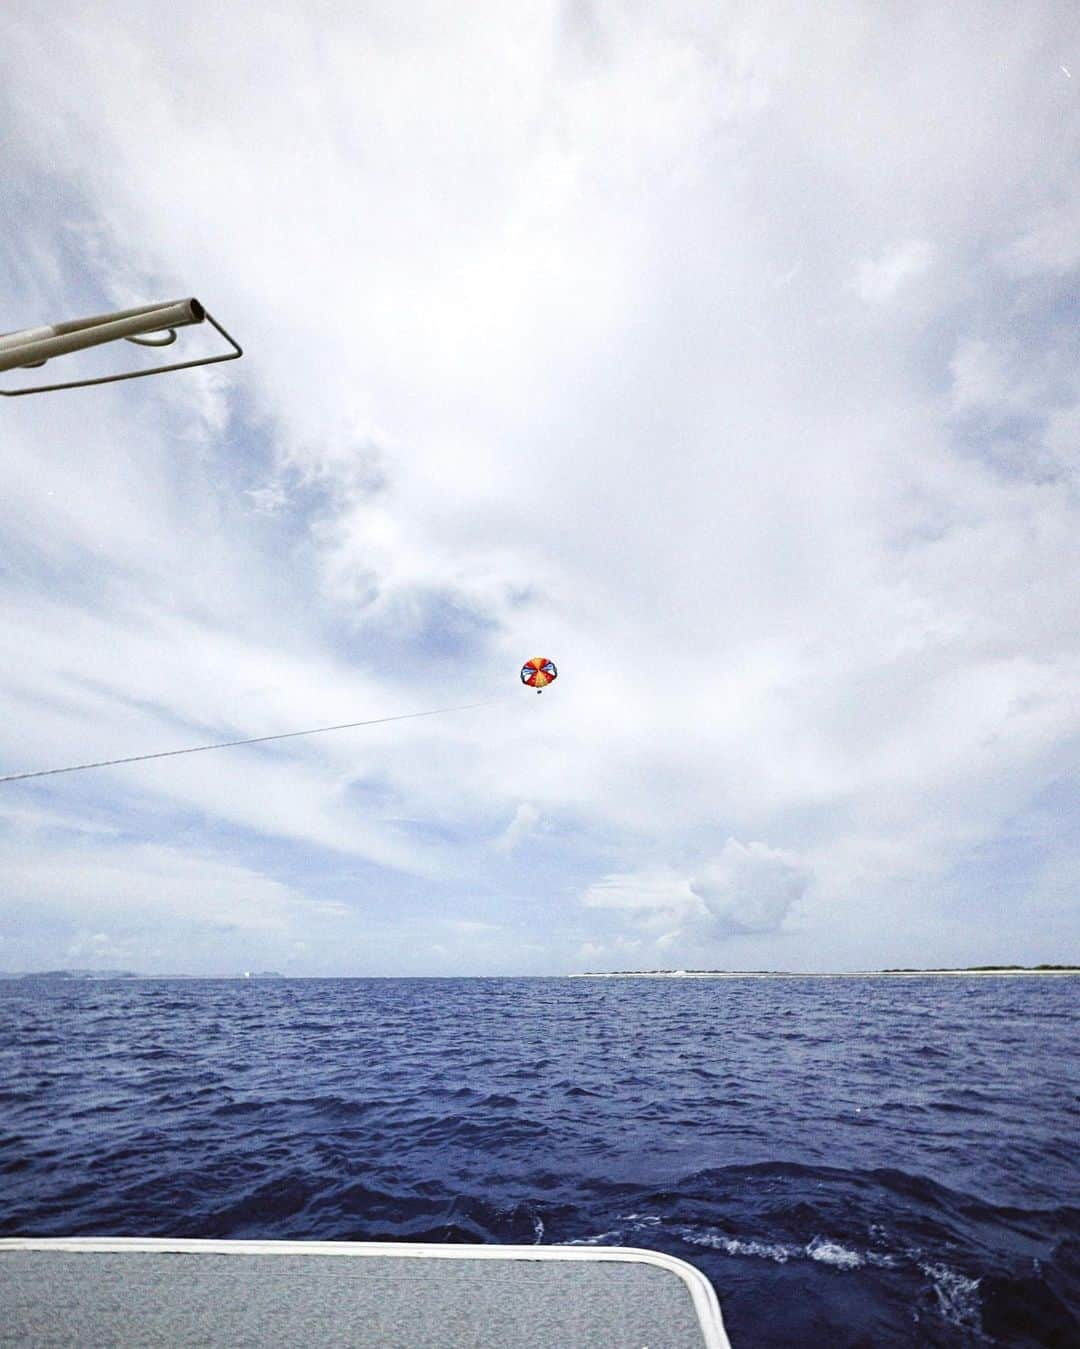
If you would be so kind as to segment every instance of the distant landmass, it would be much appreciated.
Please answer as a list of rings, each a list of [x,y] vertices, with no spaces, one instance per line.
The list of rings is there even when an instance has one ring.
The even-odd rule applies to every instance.
[[[143,977],[134,972],[122,970],[58,969],[53,970],[33,971],[18,973],[2,973],[0,977],[11,979],[72,980],[131,979]]]
[[[1068,964],[1042,964],[1031,966],[1011,964],[958,967],[892,967],[880,970],[840,972],[807,972],[780,970],[658,969],[606,971],[590,971],[576,977],[658,977],[681,978],[707,977],[722,978],[752,977],[769,978],[820,978],[925,975],[963,975],[1016,974],[1033,975],[1080,974],[1080,965]]]
[[[1031,966],[1008,964],[959,967],[893,967],[877,970],[828,972],[820,971],[697,969],[651,969],[604,971],[589,971],[568,976],[574,978],[847,978],[871,977],[1020,975],[1027,976],[1080,975],[1080,965],[1045,963]],[[145,973],[119,969],[97,970],[78,968],[64,968],[41,971],[0,972],[0,980],[52,981],[163,980],[229,979],[234,980],[272,980],[304,977],[276,971],[243,971],[226,975],[197,975],[182,973]]]
[[[15,980],[91,981],[114,980],[196,979],[209,978],[242,979],[282,979],[290,977],[278,971],[246,971],[231,975],[208,976],[185,974],[148,974],[123,970],[55,969],[42,971],[12,972],[0,972],[0,979]]]
[[[1017,971],[1022,972],[1076,972],[1080,966],[1055,964],[1041,964],[1033,966],[1013,965],[983,965],[949,968],[932,971],[927,971],[907,967],[887,968],[881,973],[908,973],[931,972],[954,973],[1003,972]]]

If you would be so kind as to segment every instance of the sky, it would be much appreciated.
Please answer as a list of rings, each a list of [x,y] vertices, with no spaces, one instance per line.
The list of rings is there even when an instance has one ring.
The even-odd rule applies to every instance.
[[[485,706],[313,737],[0,785],[0,972],[71,967],[219,975],[271,969],[297,975],[508,975],[658,968],[829,970],[1080,960],[1080,37],[1074,3],[781,3],[335,3],[289,0],[172,6],[13,0],[0,23],[0,330],[195,294],[245,348],[241,361],[137,381],[0,402],[0,775],[471,703]],[[56,379],[130,367],[152,357],[124,343],[51,364]],[[517,679],[523,659],[553,658],[560,680],[538,698]],[[184,358],[217,349],[207,326],[180,333]]]

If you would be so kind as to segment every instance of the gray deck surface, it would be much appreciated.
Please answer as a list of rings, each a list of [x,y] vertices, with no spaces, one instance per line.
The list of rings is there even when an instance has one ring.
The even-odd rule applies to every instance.
[[[0,1346],[305,1346],[361,1346],[365,1349],[571,1349],[594,1346],[613,1349],[701,1349],[706,1343],[686,1285],[678,1275],[649,1264],[544,1260],[407,1259],[377,1256],[358,1258],[310,1255],[64,1252],[33,1250],[0,1251]]]

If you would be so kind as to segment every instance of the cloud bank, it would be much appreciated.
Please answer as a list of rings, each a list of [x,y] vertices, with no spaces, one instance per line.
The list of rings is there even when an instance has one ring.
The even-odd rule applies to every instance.
[[[1077,253],[1077,85],[1060,72],[1074,36],[1071,6],[1042,2],[1005,15],[974,3],[873,14],[860,5],[542,5],[449,12],[420,3],[352,11],[321,3],[156,12],[110,0],[60,27],[24,8],[3,38],[3,329],[194,291],[239,336],[246,359],[225,368],[0,406],[0,772],[503,697],[491,708],[330,737],[7,787],[0,798],[4,962],[60,963],[85,940],[184,970],[283,965],[297,972],[559,971],[606,963],[743,963],[801,968],[1075,958],[1079,922],[1068,894],[1080,749]],[[558,685],[523,701],[516,668],[535,653],[558,660]],[[165,895],[174,918],[155,948],[140,944]],[[232,911],[239,936],[216,957],[213,924]],[[143,878],[117,907],[117,875]],[[244,918],[262,903],[274,933]]]

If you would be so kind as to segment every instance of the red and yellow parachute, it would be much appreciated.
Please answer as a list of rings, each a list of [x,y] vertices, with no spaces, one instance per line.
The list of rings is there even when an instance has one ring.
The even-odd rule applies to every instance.
[[[535,688],[538,693],[542,692],[543,688],[554,681],[558,676],[557,668],[552,661],[544,657],[535,657],[525,662],[521,670],[520,678],[523,684]]]

